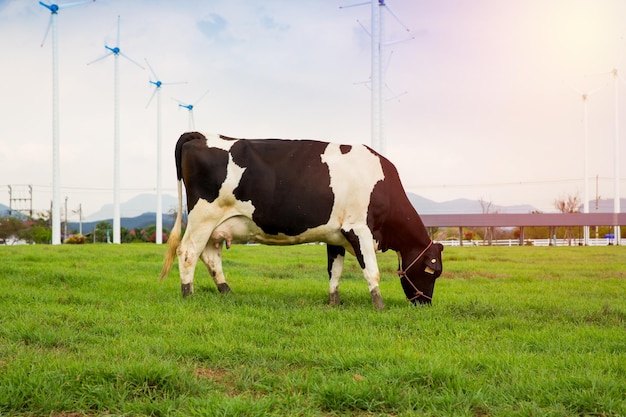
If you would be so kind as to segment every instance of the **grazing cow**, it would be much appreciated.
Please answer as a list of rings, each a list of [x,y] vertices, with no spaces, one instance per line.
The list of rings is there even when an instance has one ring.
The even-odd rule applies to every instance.
[[[310,140],[236,139],[218,135],[205,136],[196,132],[182,134],[176,145],[175,156],[178,184],[178,214],[168,242],[161,278],[169,274],[175,255],[178,255],[182,296],[192,295],[194,272],[198,257],[205,263],[220,292],[231,292],[222,270],[221,254],[224,243],[228,249],[233,241],[252,241],[272,245],[289,245],[310,242],[326,242],[330,288],[329,303],[335,305],[340,303],[338,288],[346,250],[356,257],[367,282],[373,304],[378,309],[385,308],[379,289],[379,272],[375,251],[396,250],[399,260],[399,276],[406,296],[411,303],[430,304],[436,279],[442,273],[441,244],[433,244],[419,216],[407,198],[395,167],[385,158],[365,145],[343,145]],[[182,181],[187,191],[188,224],[181,242]]]

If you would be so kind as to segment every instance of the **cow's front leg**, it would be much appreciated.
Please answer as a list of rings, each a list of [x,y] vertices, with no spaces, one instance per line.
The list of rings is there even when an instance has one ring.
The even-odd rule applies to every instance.
[[[373,237],[370,230],[365,226],[347,230],[342,229],[343,234],[351,245],[367,282],[373,304],[376,309],[383,309],[385,306],[379,288],[380,276],[376,258],[376,254],[373,242]]]
[[[204,262],[220,293],[230,293],[231,290],[225,279],[222,268],[222,254],[223,242],[209,241],[201,255],[201,260]]]
[[[340,305],[340,297],[338,287],[343,268],[345,256],[345,248],[341,247],[342,246],[327,245],[327,251],[328,267],[327,267],[329,278],[329,305]]]

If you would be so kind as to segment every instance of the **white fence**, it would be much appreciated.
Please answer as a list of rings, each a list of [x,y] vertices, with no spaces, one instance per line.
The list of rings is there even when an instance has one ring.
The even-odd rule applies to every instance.
[[[524,242],[524,246],[583,246],[583,239],[560,239],[526,239]],[[487,246],[520,246],[519,239],[501,239],[499,240],[492,240],[490,245],[488,241],[478,240],[471,240],[473,241],[464,240],[462,246],[464,247]],[[614,244],[613,239],[600,238],[596,239],[589,238],[589,246],[608,246]],[[439,242],[446,246],[461,246],[459,240],[447,240]]]

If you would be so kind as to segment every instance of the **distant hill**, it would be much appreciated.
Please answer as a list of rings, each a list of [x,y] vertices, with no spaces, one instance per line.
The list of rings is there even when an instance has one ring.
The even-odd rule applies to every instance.
[[[596,211],[596,200],[589,200],[589,213],[612,213],[614,208],[613,209],[614,199],[598,199],[598,208]],[[626,212],[626,198],[622,198],[620,201],[620,212]],[[583,205],[581,204],[578,208],[580,212],[583,212]]]
[[[156,223],[155,219],[156,195],[152,194],[141,194],[121,204],[121,226],[130,230],[137,228],[145,228]],[[483,212],[480,201],[465,199],[458,199],[442,202],[437,202],[409,192],[407,196],[419,214],[479,214]],[[112,203],[103,206],[100,210],[84,219],[82,225],[84,235],[90,233],[97,223],[104,221],[112,224],[113,210]],[[530,213],[537,210],[534,206],[525,204],[521,205],[506,206],[492,205],[488,211],[492,212],[518,214]],[[163,197],[163,227],[169,230],[173,226],[174,220],[168,211],[177,206],[177,198],[166,194]],[[607,213],[613,212],[613,199],[598,200],[598,210],[595,209],[595,200],[589,201],[590,213],[596,212]],[[8,215],[9,207],[0,203],[0,217]],[[67,227],[71,230],[79,230],[79,222],[69,222]],[[626,213],[626,199],[621,199],[621,211]],[[583,211],[582,204],[578,210]]]
[[[132,217],[123,217],[120,219],[121,227],[131,230],[138,228],[143,229],[147,228],[148,226],[156,224],[156,213],[152,212],[147,212],[138,216]],[[107,222],[112,226],[112,219],[98,219],[100,220],[88,221],[83,221],[82,226],[83,234],[91,233],[97,224],[101,222]],[[163,214],[163,229],[171,230],[175,220],[168,214]],[[68,222],[68,230],[79,230],[79,222]]]
[[[459,199],[443,202],[436,202],[412,193],[406,193],[409,199],[419,214],[483,214],[483,209],[479,200]],[[525,205],[503,206],[492,204],[489,208],[490,214],[495,212],[502,213],[521,214],[530,213],[538,210],[531,205]]]
[[[0,204],[0,217],[5,217],[10,215],[10,207],[3,204]],[[13,211],[13,216],[18,218],[22,220],[26,220],[27,219],[27,215],[17,211]]]
[[[10,212],[10,207],[6,206],[7,205],[0,204],[0,217],[8,216]]]
[[[123,203],[120,204],[120,214],[122,218],[131,218],[140,216],[146,213],[156,213],[156,204],[157,206],[156,194],[140,194]],[[88,222],[114,218],[113,217],[113,204],[106,204],[98,211],[86,217],[84,220]],[[171,208],[176,208],[178,203],[176,197],[166,194],[162,194],[162,203],[163,213],[167,214]]]

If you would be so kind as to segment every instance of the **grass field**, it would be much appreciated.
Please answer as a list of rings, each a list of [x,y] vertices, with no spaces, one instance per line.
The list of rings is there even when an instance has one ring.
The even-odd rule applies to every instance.
[[[324,245],[285,247],[235,246],[224,253],[224,269],[234,294],[219,295],[205,269],[198,265],[194,297],[182,300],[176,267],[167,281],[157,282],[164,246],[132,244],[119,246],[109,245],[0,247],[0,415],[73,417],[102,415],[199,416],[571,416],[626,416],[626,247],[512,248],[445,248],[444,272],[437,285],[432,307],[413,307],[406,302],[395,272],[395,253],[381,254],[381,291],[388,308],[376,312],[355,259],[349,258],[341,287],[343,306],[329,308]]]

